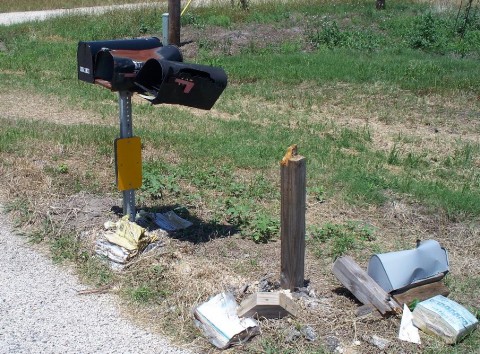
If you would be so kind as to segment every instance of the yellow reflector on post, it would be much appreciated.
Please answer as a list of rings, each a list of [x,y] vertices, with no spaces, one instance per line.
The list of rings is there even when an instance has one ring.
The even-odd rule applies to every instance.
[[[122,191],[141,188],[142,182],[142,169],[141,146],[141,139],[138,137],[133,137],[129,138],[120,138],[115,140],[115,149],[116,175],[117,187],[119,191]]]

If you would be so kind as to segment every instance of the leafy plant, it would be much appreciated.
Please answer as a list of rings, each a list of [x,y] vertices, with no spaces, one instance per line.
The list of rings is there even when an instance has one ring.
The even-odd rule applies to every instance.
[[[316,247],[315,254],[321,258],[324,249],[328,250],[328,254],[335,259],[343,255],[350,250],[363,247],[363,243],[367,241],[371,241],[375,240],[374,233],[374,227],[365,223],[353,221],[349,221],[342,224],[327,223],[320,227],[316,226],[311,227],[308,232],[310,239]]]
[[[409,43],[412,48],[419,49],[423,49],[430,48],[434,46],[438,40],[437,26],[437,22],[432,13],[428,13],[417,18],[414,28],[410,33]]]
[[[63,163],[58,166],[56,170],[58,171],[56,172],[63,174],[67,174],[69,170],[68,165],[67,165]]]
[[[315,201],[320,202],[324,202],[325,200],[325,190],[323,186],[314,186],[316,187],[311,187],[307,188],[307,194],[312,197]]]
[[[250,219],[251,219],[252,211],[250,206],[246,204],[242,204],[241,200],[234,198],[227,198],[226,203],[227,208],[226,210],[227,220],[232,223],[241,226],[249,225]]]
[[[257,214],[253,221],[251,225],[252,231],[252,238],[256,243],[262,242],[264,243],[270,241],[274,236],[278,234],[279,228],[279,220],[267,214]]]
[[[331,49],[335,47],[340,46],[342,42],[344,37],[337,24],[336,21],[326,21],[321,23],[317,23],[313,25],[308,34],[308,38],[312,45],[318,48],[322,45],[324,45]]]
[[[142,285],[137,287],[130,289],[129,294],[132,300],[139,303],[146,303],[150,301],[156,296],[156,292],[153,289],[146,285]]]
[[[416,298],[417,299],[412,300],[408,305],[408,308],[411,310],[409,311],[413,311],[420,301],[420,300]]]
[[[180,193],[180,188],[178,184],[178,180],[176,176],[172,175],[164,174],[160,171],[156,170],[145,169],[143,173],[143,180],[142,184],[141,191],[151,198],[156,199],[162,198],[163,193],[166,192],[171,193],[176,195]]]
[[[52,257],[55,262],[69,261],[73,261],[77,258],[80,245],[79,241],[73,234],[69,233],[64,233],[66,234],[58,235],[50,241],[50,249],[52,253]]]

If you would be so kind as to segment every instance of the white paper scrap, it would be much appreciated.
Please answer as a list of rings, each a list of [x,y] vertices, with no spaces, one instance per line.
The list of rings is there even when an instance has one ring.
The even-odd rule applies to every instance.
[[[193,224],[191,222],[180,217],[172,211],[164,213],[154,213],[154,222],[161,228],[167,231],[174,231],[187,228]]]
[[[400,326],[399,334],[398,338],[401,340],[417,344],[421,344],[418,328],[413,325],[413,316],[411,312],[406,304],[404,304],[403,313]]]
[[[198,321],[197,324],[204,332],[212,344],[223,350],[233,344],[239,344],[244,342],[259,332],[258,324],[253,318],[239,318],[237,314],[237,304],[233,295],[229,293],[221,293],[212,298],[208,301],[202,304],[195,309],[194,314]]]

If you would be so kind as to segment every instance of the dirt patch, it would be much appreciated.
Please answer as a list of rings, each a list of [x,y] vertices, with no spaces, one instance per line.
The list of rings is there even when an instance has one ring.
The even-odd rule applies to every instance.
[[[101,229],[105,222],[115,217],[112,209],[122,207],[122,202],[121,198],[110,196],[98,196],[85,192],[80,192],[56,201],[52,202],[49,208],[49,214],[52,220],[62,228],[74,230],[80,232],[94,228]]]
[[[200,48],[207,48],[214,53],[226,55],[235,55],[247,50],[258,50],[273,45],[277,45],[289,41],[297,41],[302,38],[303,30],[301,27],[293,26],[286,28],[268,24],[248,24],[234,30],[229,30],[222,27],[213,27],[200,28],[197,26],[188,26],[182,27],[182,40],[185,44],[180,48],[186,60],[197,57]]]
[[[80,109],[73,109],[62,102],[58,97],[44,95],[36,93],[16,91],[12,92],[0,92],[0,100],[2,103],[0,106],[0,116],[5,118],[12,119],[40,120],[55,123],[68,125],[75,124],[102,124],[102,119],[97,113]]]

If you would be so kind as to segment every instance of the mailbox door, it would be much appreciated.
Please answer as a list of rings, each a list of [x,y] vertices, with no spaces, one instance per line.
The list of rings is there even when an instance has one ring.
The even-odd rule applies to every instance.
[[[212,107],[227,85],[227,76],[223,69],[203,65],[182,63],[165,60],[152,59],[147,61],[138,73],[135,82],[145,93],[151,97],[149,100],[153,104],[167,103],[172,104],[178,104],[207,110],[212,108]]]

